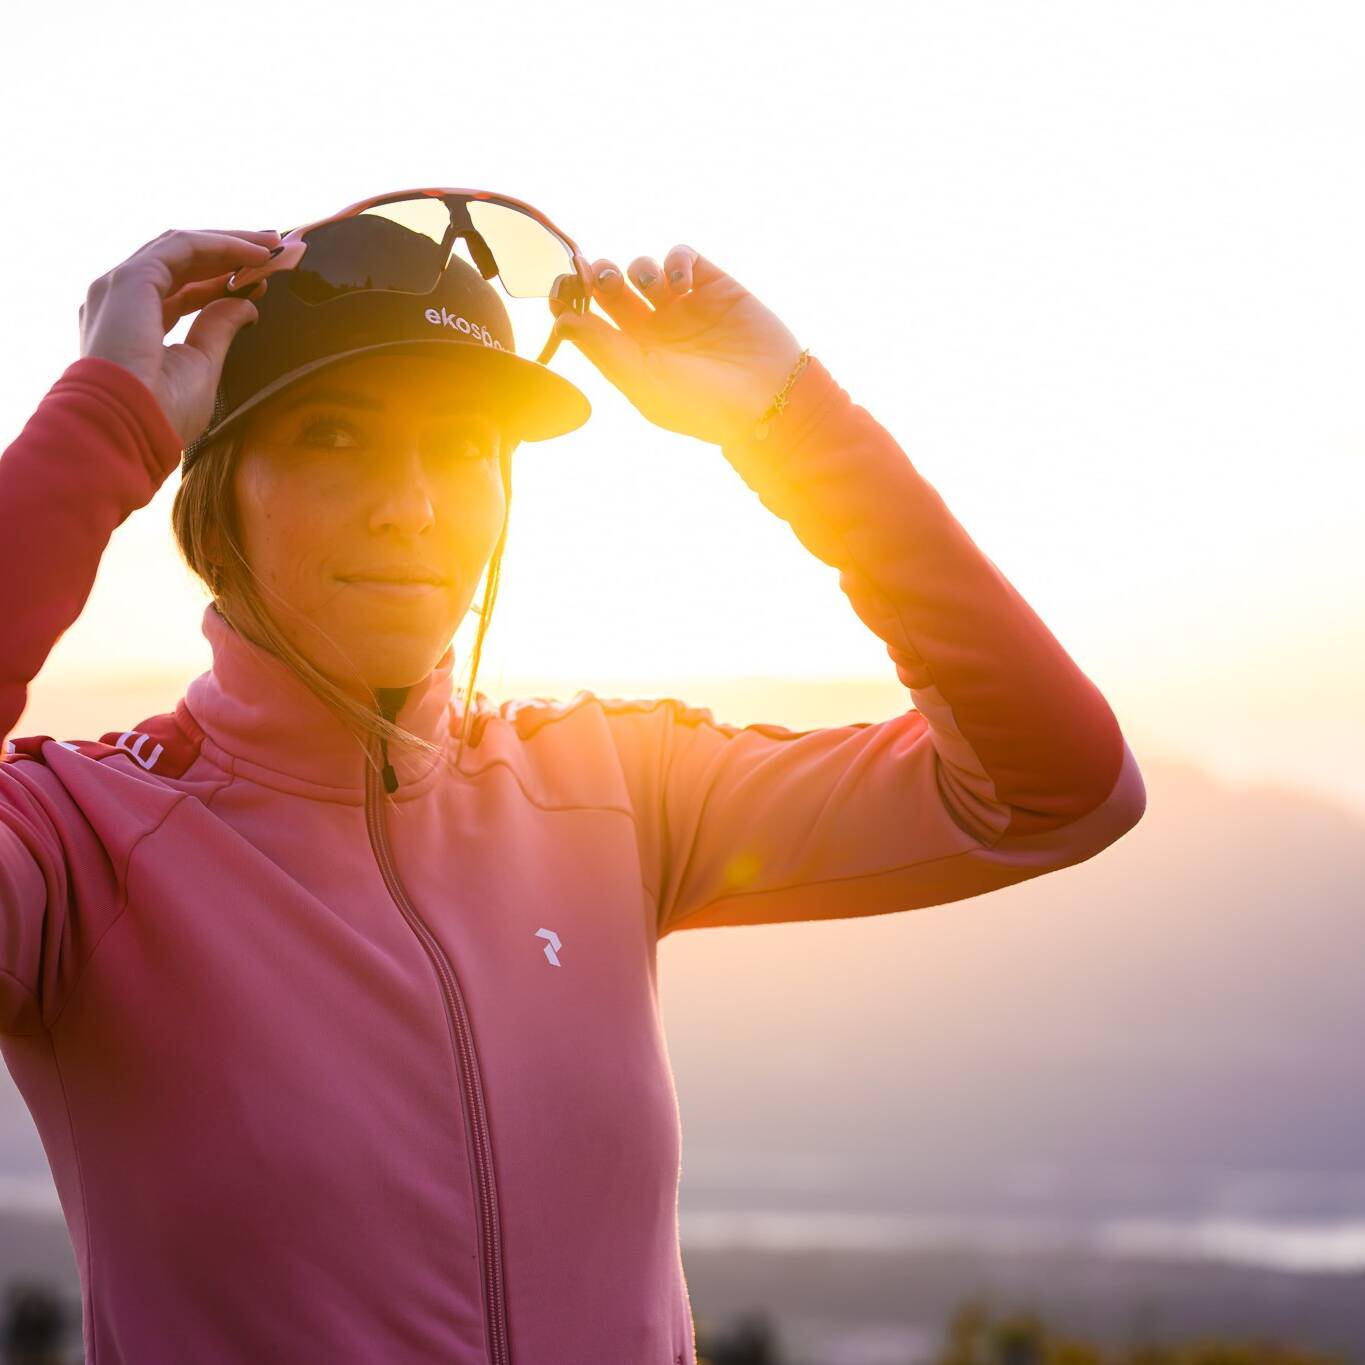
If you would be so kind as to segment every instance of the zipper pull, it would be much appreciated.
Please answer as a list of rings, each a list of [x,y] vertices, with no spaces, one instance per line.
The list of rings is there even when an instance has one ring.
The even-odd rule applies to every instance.
[[[381,737],[381,750],[383,761],[382,773],[385,791],[390,794],[397,790],[398,782],[394,768],[389,760],[386,737]]]
[[[389,721],[394,721],[410,688],[406,687],[393,689],[380,689],[376,694],[380,714]],[[381,751],[383,760],[382,773],[385,792],[391,794],[397,790],[398,784],[396,773],[389,759],[386,737],[381,736]]]

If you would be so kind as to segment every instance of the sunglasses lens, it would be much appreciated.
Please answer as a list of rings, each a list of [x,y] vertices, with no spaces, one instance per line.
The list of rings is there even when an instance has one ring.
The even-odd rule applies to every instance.
[[[499,277],[507,294],[519,298],[547,298],[553,295],[558,278],[567,275],[576,279],[571,248],[536,219],[514,208],[488,201],[471,200],[468,204],[470,222],[487,245],[497,265]]]
[[[448,209],[436,199],[424,198],[377,206],[354,216],[314,228],[306,234],[307,248],[297,268],[287,273],[292,291],[307,303],[318,304],[355,290],[380,289],[425,295],[435,286],[449,253],[441,253],[440,246],[450,222]]]
[[[545,301],[582,310],[590,291],[578,274],[572,246],[533,215],[514,207],[453,191],[425,194],[374,205],[360,212],[307,230],[303,237],[305,248],[297,264],[280,271],[295,297],[314,306],[356,291],[378,290],[419,295],[431,294],[454,257],[460,257],[486,281],[500,283],[513,337],[546,338],[524,353],[544,363],[555,348]]]
[[[451,225],[450,210],[440,198],[425,196],[373,206],[356,215],[309,230],[306,251],[298,267],[289,273],[291,289],[307,303],[321,303],[354,290],[380,289],[423,294],[432,290],[451,252],[440,249]],[[452,245],[488,278],[496,274],[508,296],[524,299],[556,297],[567,302],[582,294],[569,245],[536,219],[514,208],[488,201],[468,200],[467,207],[472,234],[462,232]]]

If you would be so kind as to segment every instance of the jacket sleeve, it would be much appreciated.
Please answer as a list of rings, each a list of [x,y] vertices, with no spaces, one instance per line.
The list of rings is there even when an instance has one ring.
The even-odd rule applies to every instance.
[[[914,708],[889,720],[797,732],[768,723],[734,727],[672,698],[645,704],[607,703],[605,709],[633,803],[646,880],[657,889],[658,934],[678,929],[861,916],[953,902],[1081,862],[1117,840],[1140,820],[1147,800],[1140,772],[1109,705],[994,563],[981,552],[896,442],[812,357],[765,442],[748,437],[723,453],[765,505],[788,522],[805,547],[839,572],[839,582],[861,620],[883,640]]]
[[[61,801],[52,783],[37,782],[23,770],[38,766],[8,738],[26,706],[27,689],[59,639],[78,617],[92,590],[100,560],[114,530],[136,509],[148,503],[179,460],[181,443],[150,390],[130,371],[105,359],[81,358],[64,371],[0,459],[0,787],[0,1034],[33,1033],[43,1025],[45,988],[56,980],[70,948],[69,911],[77,896],[98,894],[102,862],[100,846],[73,803]]]

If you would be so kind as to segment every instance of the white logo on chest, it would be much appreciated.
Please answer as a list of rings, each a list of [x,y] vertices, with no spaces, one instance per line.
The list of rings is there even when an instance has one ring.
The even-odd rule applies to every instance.
[[[542,928],[537,930],[535,936],[547,940],[544,946],[544,953],[551,964],[557,966],[562,965],[556,955],[561,946],[561,941],[556,933],[550,929]]]

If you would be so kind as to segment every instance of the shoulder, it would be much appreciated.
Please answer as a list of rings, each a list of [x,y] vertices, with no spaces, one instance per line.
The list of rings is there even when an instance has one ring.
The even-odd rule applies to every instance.
[[[203,736],[182,702],[172,711],[149,717],[131,728],[108,730],[97,739],[59,739],[49,735],[14,737],[5,741],[0,761],[17,764],[26,760],[51,768],[56,760],[53,747],[127,771],[147,773],[163,778],[182,777],[198,756]]]
[[[701,744],[709,751],[738,737],[754,742],[795,740],[805,732],[770,723],[731,724],[716,719],[712,709],[674,696],[623,697],[603,695],[591,689],[581,689],[567,699],[533,696],[493,703],[480,693],[478,709],[470,721],[470,750],[461,766],[468,773],[504,761],[526,775],[529,784],[573,787],[581,798],[586,774],[611,772],[619,782],[666,765],[679,749]],[[453,713],[452,734],[459,734],[459,717]]]
[[[56,857],[60,848],[68,864],[88,869],[103,866],[126,869],[133,850],[146,835],[162,827],[172,810],[186,799],[190,788],[176,780],[188,769],[199,747],[193,736],[178,723],[173,712],[143,720],[136,728],[108,731],[98,739],[67,739],[44,735],[15,736],[5,742],[0,757],[0,821],[46,845]]]
[[[728,731],[738,729],[717,722],[711,710],[671,696],[635,697],[606,696],[590,689],[580,689],[567,699],[538,696],[517,698],[494,703],[480,693],[470,733],[482,738],[490,725],[505,727],[523,741],[549,736],[551,728],[568,726],[561,733],[581,732],[588,728],[624,724],[706,726]],[[456,715],[452,721],[452,732],[458,732],[459,721]]]
[[[521,696],[496,703],[480,692],[470,721],[465,751],[457,766],[463,776],[473,778],[509,770],[532,803],[548,808],[629,807],[628,793],[641,771],[654,768],[667,746],[667,736],[677,724],[711,724],[710,712],[673,698],[605,696],[585,687],[567,697]],[[451,707],[451,735],[458,741],[464,716],[462,708]]]
[[[634,697],[606,696],[589,689],[581,689],[568,700],[540,697],[527,697],[495,703],[478,694],[479,710],[474,719],[473,732],[481,736],[489,723],[496,721],[512,729],[521,740],[529,740],[567,721],[584,725],[605,723],[608,730],[703,730],[726,739],[751,733],[773,739],[796,739],[809,732],[766,721],[735,724],[717,719],[712,708],[669,695]]]

